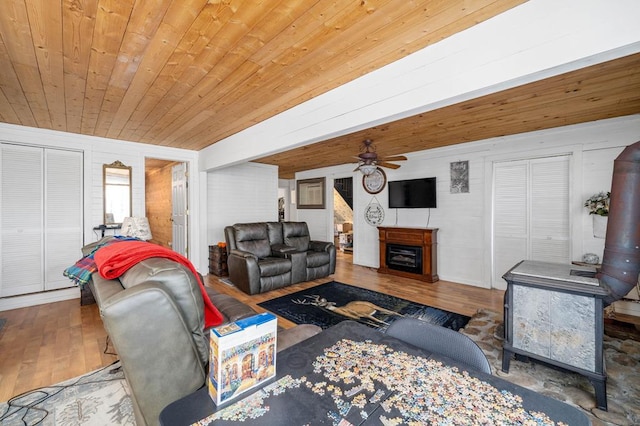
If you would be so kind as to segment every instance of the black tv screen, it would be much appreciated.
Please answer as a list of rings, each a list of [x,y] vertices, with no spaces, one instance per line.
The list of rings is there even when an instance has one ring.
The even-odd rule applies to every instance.
[[[389,208],[436,208],[436,177],[425,178],[406,180],[394,181],[390,181],[388,185],[389,203]]]

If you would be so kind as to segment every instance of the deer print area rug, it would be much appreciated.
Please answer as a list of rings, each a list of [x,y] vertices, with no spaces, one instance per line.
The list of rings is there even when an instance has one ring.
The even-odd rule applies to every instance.
[[[435,308],[370,290],[333,281],[298,292],[259,303],[260,306],[297,324],[314,324],[324,329],[328,328],[344,320],[354,320],[383,331],[396,319],[402,316],[418,318],[430,323],[450,328],[457,331],[465,326],[470,318],[466,316]]]

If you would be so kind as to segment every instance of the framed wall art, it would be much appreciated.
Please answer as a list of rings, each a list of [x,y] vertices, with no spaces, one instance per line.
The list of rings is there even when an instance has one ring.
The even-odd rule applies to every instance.
[[[295,183],[297,184],[296,190],[297,198],[296,203],[298,209],[325,209],[325,179],[323,176],[322,178],[318,178],[299,180]]]
[[[469,160],[465,161],[451,162],[450,164],[450,193],[469,193]]]

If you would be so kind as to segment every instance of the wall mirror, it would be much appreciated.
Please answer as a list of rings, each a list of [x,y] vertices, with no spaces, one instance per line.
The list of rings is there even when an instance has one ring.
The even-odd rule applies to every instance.
[[[132,216],[131,209],[132,199],[131,188],[132,170],[131,166],[126,166],[118,160],[113,163],[103,165],[103,182],[104,194],[103,198],[104,212],[104,225],[115,224],[121,224],[124,218]]]

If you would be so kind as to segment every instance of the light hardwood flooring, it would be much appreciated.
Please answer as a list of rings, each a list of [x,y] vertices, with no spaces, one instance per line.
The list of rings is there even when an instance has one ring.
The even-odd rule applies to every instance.
[[[108,365],[117,360],[112,347],[107,348],[107,338],[96,304],[80,306],[80,299],[66,301],[0,312],[0,317],[8,320],[0,334],[0,401],[5,401],[13,396],[32,389],[56,383]],[[471,316],[480,308],[503,312],[503,292],[442,281],[430,283],[377,273],[375,269],[353,265],[350,254],[338,253],[336,274],[327,278],[299,284],[264,294],[251,296],[221,282],[216,276],[210,275],[205,277],[208,285],[215,287],[218,291],[229,294],[250,305],[259,312],[264,311],[257,303],[276,297],[308,288],[318,284],[334,280],[389,294],[420,303]],[[280,325],[286,328],[293,326],[291,322],[279,318]]]

